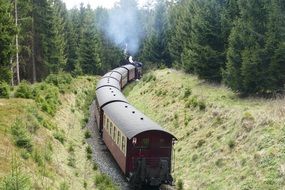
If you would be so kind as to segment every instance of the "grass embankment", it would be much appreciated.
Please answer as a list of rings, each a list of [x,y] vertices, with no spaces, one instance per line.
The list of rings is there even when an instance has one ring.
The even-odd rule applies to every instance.
[[[184,189],[254,189],[258,190],[263,189],[284,189],[285,185],[285,99],[265,100],[266,99],[248,98],[242,99],[225,87],[208,84],[191,75],[185,74],[181,72],[167,69],[164,69],[148,74],[139,82],[135,85],[131,85],[126,89],[129,101],[135,106],[175,135],[179,139],[175,146],[175,169],[174,175],[179,188],[184,185]]]
[[[23,98],[0,99],[0,189],[59,189],[63,190],[72,189],[101,189],[102,184],[108,184],[110,187],[110,180],[103,175],[103,177],[97,170],[96,164],[92,162],[91,156],[92,152],[91,148],[85,143],[85,138],[89,138],[90,134],[84,129],[89,116],[89,106],[94,98],[97,79],[97,77],[79,77],[75,79],[65,78],[67,76],[52,76],[47,79],[45,83],[30,85],[23,83],[15,89],[14,96]]]

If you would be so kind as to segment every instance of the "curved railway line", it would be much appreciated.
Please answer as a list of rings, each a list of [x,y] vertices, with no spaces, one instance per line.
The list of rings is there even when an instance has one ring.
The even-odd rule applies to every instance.
[[[138,62],[121,66],[105,74],[97,84],[96,91],[96,101],[94,113],[97,126],[97,131],[104,145],[110,152],[113,158],[123,175],[128,181],[131,186],[139,189],[146,185],[153,187],[158,187],[163,184],[172,184],[173,180],[171,175],[172,161],[172,148],[173,144],[176,139],[174,135],[165,130],[130,104],[124,96],[121,91],[128,83],[141,77],[142,69],[142,64]],[[164,189],[167,188],[160,186]]]

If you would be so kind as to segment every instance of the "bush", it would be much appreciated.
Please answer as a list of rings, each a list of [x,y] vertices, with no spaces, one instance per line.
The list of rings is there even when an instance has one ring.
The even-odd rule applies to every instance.
[[[107,175],[103,174],[98,174],[95,176],[95,180],[96,188],[98,188],[100,190],[106,190],[104,189],[113,190],[117,190],[117,188],[113,185],[111,180]]]
[[[19,85],[15,93],[15,97],[20,98],[33,99],[34,97],[33,93],[33,89],[31,85],[31,84],[26,81],[22,81]]]
[[[71,83],[73,79],[74,78],[70,75],[72,74],[61,72],[63,73],[55,74],[51,74],[46,78],[45,82],[51,84],[55,85],[56,86],[60,89],[61,92],[65,92],[66,91],[68,87],[67,85]]]
[[[149,73],[145,75],[144,75],[142,79],[144,83],[145,82],[156,81],[156,77],[153,73]]]
[[[194,96],[192,97],[186,102],[185,107],[188,108],[192,107],[194,108],[198,107],[200,111],[201,110],[205,110],[206,108],[206,103],[202,100],[198,100],[197,96]]]
[[[13,136],[16,146],[27,149],[30,153],[32,150],[33,145],[32,144],[32,140],[25,125],[20,119],[16,119],[15,123],[13,124],[11,128],[11,132]]]
[[[53,135],[55,139],[56,139],[63,144],[64,144],[65,140],[65,137],[63,133],[58,131],[53,134]]]
[[[2,181],[0,181],[0,189],[3,190],[27,190],[32,189],[32,187],[30,179],[26,174],[22,174],[21,172],[12,172],[12,174],[8,176],[4,177]]]
[[[62,72],[58,74],[50,74],[45,80],[47,83],[57,85],[55,86],[59,86],[61,84],[70,84],[72,82],[73,78],[70,73],[66,73]]]
[[[53,116],[56,112],[57,109],[60,104],[59,96],[59,92],[58,88],[49,84],[43,83],[38,85],[37,85],[34,90],[33,93],[34,94],[36,98],[35,99],[36,102],[42,110],[43,111]]]
[[[64,182],[60,184],[60,190],[69,190],[69,185],[65,182]]]
[[[177,190],[183,190],[183,182],[180,178],[177,182]]]
[[[85,133],[85,137],[86,139],[91,138],[91,134],[89,130],[86,130]]]
[[[10,94],[10,89],[9,85],[5,82],[0,82],[0,98],[9,98]]]
[[[92,154],[92,150],[90,146],[87,146],[86,149],[87,154]]]
[[[192,90],[190,88],[186,88],[184,91],[183,99],[184,97],[184,99],[189,97],[192,93]]]
[[[32,157],[34,161],[39,165],[37,166],[43,166],[44,164],[44,158],[42,154],[39,150],[35,149],[37,150],[33,151]]]
[[[70,156],[69,154],[68,161],[68,166],[75,168],[76,166],[76,161],[73,154],[71,154]]]
[[[231,149],[235,147],[235,141],[232,139],[230,139],[227,144],[228,144],[229,148],[231,148]]]

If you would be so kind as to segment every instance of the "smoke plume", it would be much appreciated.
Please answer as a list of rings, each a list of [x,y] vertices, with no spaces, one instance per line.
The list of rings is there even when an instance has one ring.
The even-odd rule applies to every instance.
[[[109,13],[109,17],[108,22],[105,29],[105,32],[107,35],[115,44],[123,49],[127,48],[127,52],[132,55],[136,54],[139,48],[141,39],[142,37],[142,26],[140,23],[139,15],[139,11],[135,0],[121,0]]]

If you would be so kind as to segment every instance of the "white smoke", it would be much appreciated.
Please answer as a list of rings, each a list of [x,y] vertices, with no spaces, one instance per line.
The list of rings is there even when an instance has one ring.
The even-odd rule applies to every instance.
[[[141,39],[142,37],[142,25],[140,24],[139,13],[136,2],[135,0],[121,0],[119,4],[109,12],[109,17],[108,22],[105,29],[104,30],[107,35],[115,44],[123,49],[127,46],[127,52],[131,54],[136,54],[139,48]]]

